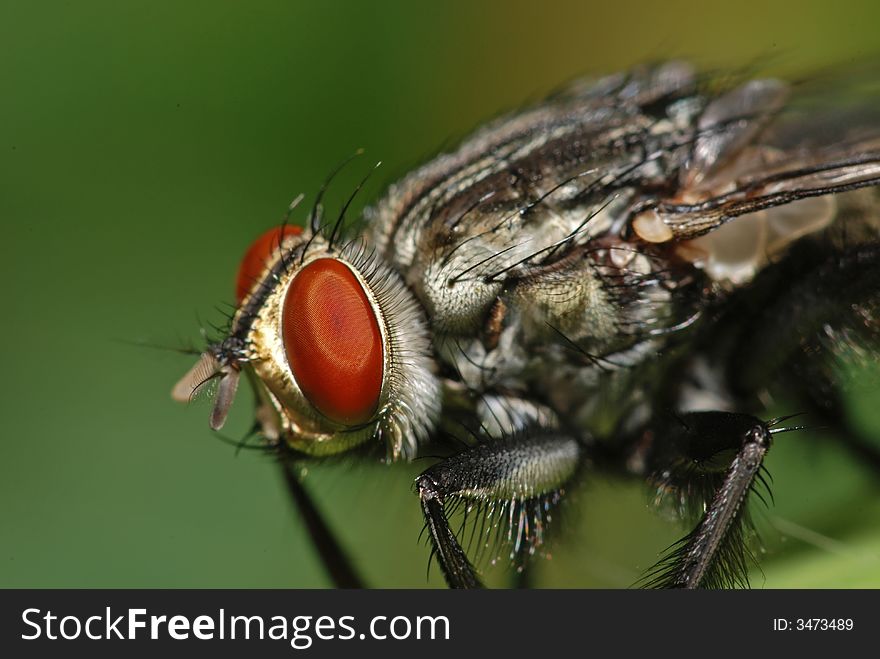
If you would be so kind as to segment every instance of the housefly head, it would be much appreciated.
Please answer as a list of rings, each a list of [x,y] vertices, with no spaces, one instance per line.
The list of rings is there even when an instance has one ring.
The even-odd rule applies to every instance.
[[[323,236],[293,225],[264,232],[248,249],[240,265],[236,284],[237,306],[227,338],[209,347],[171,392],[175,399],[187,401],[208,381],[219,380],[210,422],[213,429],[221,428],[234,397],[240,375],[244,372],[255,388],[258,422],[266,439],[284,441],[293,449],[313,456],[341,453],[371,440],[384,440],[391,458],[412,455],[418,442],[426,435],[438,413],[439,386],[431,368],[430,343],[421,309],[400,278],[360,242],[337,247]]]

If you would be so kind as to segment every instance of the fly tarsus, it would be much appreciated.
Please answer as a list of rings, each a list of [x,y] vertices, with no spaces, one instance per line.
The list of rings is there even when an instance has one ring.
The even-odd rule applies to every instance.
[[[433,548],[432,552],[436,557],[450,588],[467,589],[483,588],[474,568],[451,529],[444,508],[443,497],[436,483],[428,476],[423,474],[416,480],[416,487],[419,495],[427,529],[429,531]]]
[[[706,489],[694,481],[720,482],[710,499],[704,502],[705,511],[694,530],[672,547],[667,553],[647,574],[639,585],[658,588],[716,588],[748,585],[746,533],[747,521],[745,510],[749,495],[753,493],[762,498],[755,486],[766,487],[767,483],[762,474],[764,457],[769,449],[773,432],[766,423],[748,415],[723,412],[700,412],[680,415],[681,436],[689,436],[686,441],[675,442],[684,450],[682,461],[691,460],[689,483],[679,474],[680,481],[673,485],[695,494]],[[717,472],[716,456],[730,449],[737,451],[722,477]],[[707,445],[718,450],[712,455],[705,451]],[[700,455],[693,452],[699,446]]]

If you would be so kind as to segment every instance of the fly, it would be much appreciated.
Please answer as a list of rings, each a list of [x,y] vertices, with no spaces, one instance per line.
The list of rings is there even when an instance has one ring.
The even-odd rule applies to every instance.
[[[697,75],[686,63],[672,62],[575,85],[540,105],[495,121],[395,183],[365,215],[359,234],[346,229],[345,212],[325,218],[319,194],[303,228],[286,224],[265,234],[246,252],[237,280],[238,305],[225,337],[210,345],[172,394],[185,401],[208,381],[218,381],[210,426],[222,428],[242,374],[257,394],[256,422],[265,446],[284,467],[290,491],[336,585],[357,587],[361,583],[298,479],[296,466],[343,455],[392,461],[441,456],[414,481],[432,551],[450,587],[479,587],[482,582],[471,551],[499,539],[520,571],[542,547],[566,492],[593,471],[622,472],[643,480],[693,522],[693,529],[642,579],[642,585],[689,588],[747,586],[748,501],[770,495],[763,460],[788,418],[763,418],[765,392],[782,385],[812,419],[837,430],[855,450],[880,458],[841,412],[833,360],[844,353],[875,361],[880,345],[880,120],[877,99],[843,95],[826,113],[822,81],[791,85],[778,80]],[[454,515],[470,516],[470,540],[449,522]]]

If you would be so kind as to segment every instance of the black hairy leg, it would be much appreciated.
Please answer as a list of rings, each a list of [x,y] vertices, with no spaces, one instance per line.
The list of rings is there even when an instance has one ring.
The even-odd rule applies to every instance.
[[[354,568],[347,554],[315,505],[297,473],[297,463],[283,458],[280,461],[287,490],[305,525],[313,545],[327,573],[336,588],[354,589],[363,588],[364,584]]]
[[[761,272],[752,284],[725,301],[721,313],[714,316],[694,342],[694,348],[670,374],[708,373],[692,380],[690,392],[681,386],[688,379],[678,376],[678,384],[664,388],[656,409],[701,409],[708,400],[717,399],[726,409],[763,410],[766,400],[779,392],[787,407],[803,414],[802,423],[808,427],[824,426],[863,462],[880,470],[878,446],[849,425],[842,407],[845,378],[841,373],[841,362],[877,362],[880,351],[880,246],[873,237],[861,240],[828,234],[821,239],[797,244],[786,256]],[[649,446],[646,468],[663,499],[672,500],[681,513],[702,519],[693,531],[669,551],[641,583],[661,587],[714,587],[747,586],[748,536],[752,532],[744,507],[750,491],[763,498],[767,480],[759,464],[754,473],[745,454],[763,457],[770,445],[761,446],[756,438],[777,432],[751,415],[716,412],[692,412],[674,415],[658,413],[641,433],[642,447]],[[748,441],[751,432],[757,441]]]
[[[463,515],[472,517],[474,533],[479,526],[478,543],[484,543],[488,534],[502,535],[510,543],[513,562],[523,562],[543,542],[552,507],[563,494],[563,488],[574,476],[582,462],[582,446],[577,440],[556,430],[530,429],[512,436],[481,443],[434,465],[422,473],[415,482],[432,548],[432,558],[436,558],[449,586],[455,588],[480,588],[482,584],[472,562],[450,525],[450,516],[463,506]]]
[[[660,588],[715,588],[747,586],[747,558],[750,554],[747,545],[748,522],[746,504],[751,493],[764,498],[756,486],[768,487],[764,475],[763,460],[770,446],[774,422],[765,423],[750,415],[725,412],[692,412],[674,416],[667,424],[650,430],[654,435],[650,461],[653,480],[661,496],[671,496],[684,512],[704,511],[699,522],[691,532],[668,550],[665,556],[647,573],[639,585]]]

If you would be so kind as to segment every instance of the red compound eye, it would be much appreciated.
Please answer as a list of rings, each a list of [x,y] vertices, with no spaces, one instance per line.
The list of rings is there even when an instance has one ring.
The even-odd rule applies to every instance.
[[[290,225],[285,225],[270,229],[258,237],[248,248],[240,265],[236,282],[236,300],[240,304],[262,273],[271,257],[277,253],[282,237],[301,235],[302,227]]]
[[[330,420],[349,425],[367,422],[377,408],[383,377],[383,344],[375,313],[360,282],[346,265],[336,259],[324,258],[313,261],[302,269],[291,283],[285,298],[282,316],[282,334],[288,360],[298,386],[313,406]]]

